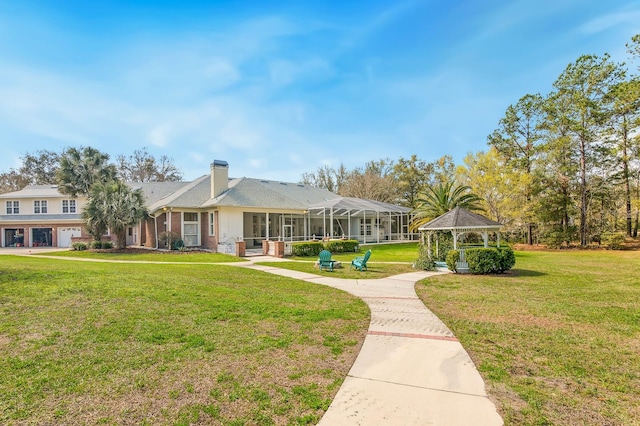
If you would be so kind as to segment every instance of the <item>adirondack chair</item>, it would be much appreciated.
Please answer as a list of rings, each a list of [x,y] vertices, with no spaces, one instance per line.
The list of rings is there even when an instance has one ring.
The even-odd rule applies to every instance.
[[[324,267],[330,271],[333,271],[335,261],[331,259],[332,255],[332,253],[327,250],[324,250],[319,253],[319,262],[318,260],[319,270],[322,271]]]
[[[351,263],[350,269],[351,269],[355,268],[361,270],[359,271],[367,270],[367,262],[369,259],[371,255],[371,250],[368,250],[365,254],[364,256],[359,256],[354,259]]]

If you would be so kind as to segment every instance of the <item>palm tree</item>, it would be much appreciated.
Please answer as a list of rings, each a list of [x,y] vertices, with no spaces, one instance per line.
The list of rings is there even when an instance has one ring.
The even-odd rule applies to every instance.
[[[460,207],[472,211],[480,212],[484,210],[481,204],[482,198],[472,193],[470,186],[460,185],[456,186],[455,182],[451,181],[428,187],[424,197],[418,199],[417,206],[413,211],[413,218],[410,227],[413,231],[417,230],[420,226],[448,212],[456,207]]]
[[[127,227],[134,225],[146,217],[147,211],[141,189],[132,190],[128,185],[121,181],[117,180],[109,183],[98,183],[93,186],[86,206],[82,213],[87,228],[91,230],[92,235],[97,239],[106,231],[105,227],[109,228],[117,235],[117,248],[124,248],[126,244],[126,231]]]
[[[56,176],[59,191],[74,198],[80,195],[88,195],[93,185],[99,183],[112,182],[116,176],[116,169],[114,165],[108,164],[109,156],[92,147],[81,147],[80,149],[74,148],[67,148],[60,157],[60,164]]]

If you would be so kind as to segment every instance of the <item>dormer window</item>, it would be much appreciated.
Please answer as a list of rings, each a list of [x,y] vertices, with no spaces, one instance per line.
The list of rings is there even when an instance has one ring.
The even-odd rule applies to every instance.
[[[13,214],[20,214],[19,201],[6,201],[6,214],[10,215]]]
[[[45,200],[35,200],[34,203],[34,214],[46,214],[48,211],[47,205],[47,201]]]

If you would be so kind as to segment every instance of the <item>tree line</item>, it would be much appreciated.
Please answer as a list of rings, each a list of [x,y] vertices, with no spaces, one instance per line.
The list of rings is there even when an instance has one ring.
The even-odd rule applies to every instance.
[[[547,94],[526,94],[506,109],[495,130],[487,138],[488,150],[468,154],[461,165],[456,165],[450,155],[430,162],[416,157],[370,161],[363,166],[349,169],[342,164],[336,167],[324,166],[302,175],[301,183],[327,189],[342,196],[364,198],[406,206],[414,210],[414,228],[458,205],[483,213],[504,225],[511,240],[532,243],[542,242],[554,246],[575,243],[585,246],[609,234],[620,232],[630,237],[637,237],[640,220],[640,80],[637,70],[629,69],[626,64],[613,62],[608,54],[582,56],[566,67],[553,84],[553,90]],[[23,155],[21,168],[0,174],[0,191],[18,190],[28,184],[60,183],[59,169],[73,148],[60,153],[44,151]],[[182,174],[166,155],[156,159],[144,148],[127,157],[119,155],[112,171],[117,180],[143,182],[181,179]],[[640,33],[626,45],[633,60],[640,60]]]
[[[20,159],[22,164],[17,168],[11,168],[6,172],[0,173],[0,193],[4,193],[19,190],[28,185],[58,184],[56,176],[61,164],[61,160],[71,154],[78,156],[86,147],[78,148],[67,148],[60,152],[48,150],[39,150],[31,153],[27,152]],[[122,154],[117,156],[115,163],[109,163],[109,156],[100,152],[99,154],[106,157],[101,164],[113,166],[117,178],[127,182],[147,182],[180,181],[183,175],[174,163],[172,159],[165,155],[155,157],[149,153],[147,148],[142,148],[127,156]]]
[[[451,207],[461,202],[458,198],[466,193],[482,200],[469,204],[474,209],[479,206],[491,218],[505,224],[511,239],[529,243],[544,242],[555,247],[576,242],[583,246],[619,231],[630,237],[637,237],[640,220],[640,80],[636,70],[629,69],[626,64],[613,62],[608,54],[582,56],[566,67],[553,84],[553,90],[547,94],[526,94],[507,108],[496,129],[487,139],[489,150],[467,154],[463,164],[456,167],[448,155],[430,164],[417,158],[373,161],[360,168],[349,170],[342,165],[336,168],[325,166],[302,176],[303,182],[328,189],[344,196],[358,196],[410,206],[422,224],[445,206]],[[633,37],[627,47],[632,59],[640,59],[640,34]]]

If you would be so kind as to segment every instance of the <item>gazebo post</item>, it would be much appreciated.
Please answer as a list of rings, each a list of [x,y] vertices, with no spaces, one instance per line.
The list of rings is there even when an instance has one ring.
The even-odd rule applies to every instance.
[[[457,234],[454,228],[450,231],[452,232],[453,240],[453,249],[456,250],[457,250]]]

